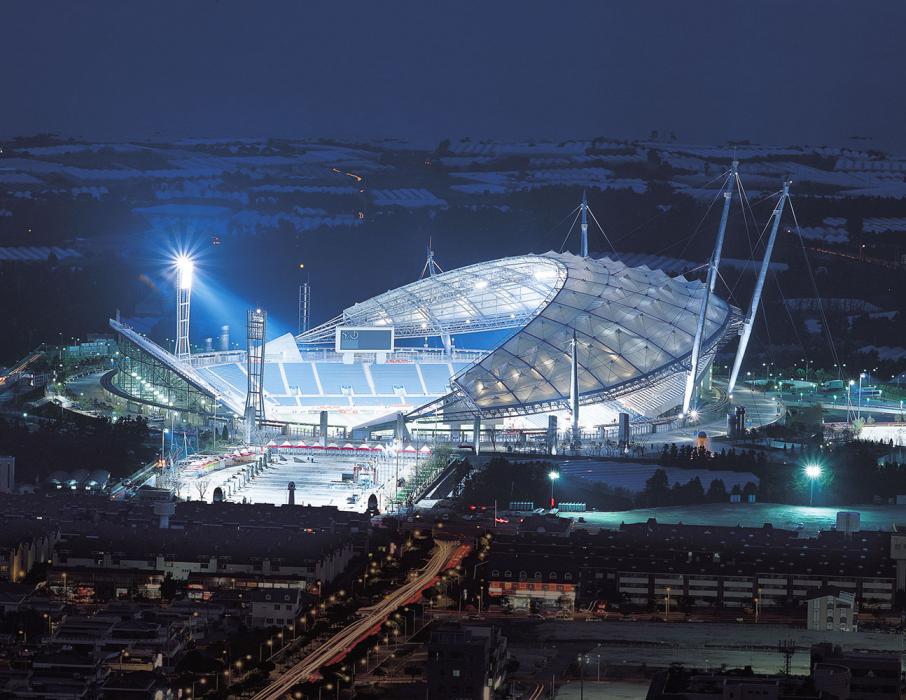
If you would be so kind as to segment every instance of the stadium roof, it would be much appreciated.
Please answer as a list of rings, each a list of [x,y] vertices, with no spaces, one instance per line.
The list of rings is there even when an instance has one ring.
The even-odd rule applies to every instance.
[[[563,285],[566,279],[566,266],[553,256],[527,255],[476,264],[424,278],[399,288],[391,290],[345,309],[341,315],[300,335],[299,340],[308,343],[333,342],[336,327],[342,325],[365,326],[393,326],[396,339],[446,335],[522,327],[538,314]]]
[[[461,372],[453,381],[453,393],[417,411],[416,415],[442,414],[448,420],[475,415],[498,417],[567,408],[570,379],[570,343],[575,332],[578,348],[580,402],[585,403],[613,400],[637,392],[674,390],[689,365],[696,323],[705,289],[702,283],[643,267],[631,267],[610,259],[583,258],[570,254],[546,254],[499,260],[465,268],[474,279],[486,280],[482,308],[498,309],[512,303],[513,285],[520,281],[508,273],[511,263],[522,280],[530,280],[526,302],[519,308],[519,330],[481,360]],[[706,359],[736,330],[740,313],[717,296],[712,298],[705,324],[703,354]],[[415,297],[405,306],[406,287],[392,293],[401,306],[387,321],[413,313],[423,299]],[[439,284],[453,271],[431,278]],[[486,317],[501,322],[499,313],[486,313]]]
[[[655,416],[681,391],[684,375],[689,368],[694,335],[705,289],[704,284],[642,265],[631,267],[618,260],[585,258],[568,253],[549,252],[502,259],[476,264],[425,278],[349,307],[339,316],[299,337],[304,342],[331,342],[338,325],[393,326],[399,338],[511,329],[515,332],[484,357],[454,377],[450,394],[413,412],[413,417],[441,416],[448,421],[478,415],[490,418],[568,408],[570,376],[570,343],[575,332],[578,345],[580,403],[620,400],[624,408]],[[710,303],[704,330],[702,372],[721,343],[733,335],[740,320],[740,312],[715,295]]]

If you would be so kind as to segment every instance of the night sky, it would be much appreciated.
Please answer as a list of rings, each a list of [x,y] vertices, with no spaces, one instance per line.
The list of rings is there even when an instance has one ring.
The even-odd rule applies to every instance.
[[[429,146],[446,137],[561,138],[592,136],[639,137],[654,129],[675,131],[679,140],[708,143],[740,138],[771,143],[841,143],[854,135],[873,137],[877,145],[906,152],[906,93],[902,83],[906,58],[906,3],[837,1],[681,2],[553,2],[485,0],[473,2],[249,2],[245,0],[154,2],[38,2],[28,0],[0,6],[3,110],[0,137],[47,132],[94,139],[168,139],[192,136],[334,136],[346,138],[398,137]]]

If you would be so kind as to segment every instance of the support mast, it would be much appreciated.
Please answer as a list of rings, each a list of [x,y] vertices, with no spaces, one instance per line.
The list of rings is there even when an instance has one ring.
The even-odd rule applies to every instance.
[[[739,343],[728,385],[728,394],[732,394],[736,384],[743,359],[745,355],[759,305],[775,242],[784,206],[789,194],[790,181],[786,180],[783,185],[783,191],[773,213],[774,218],[770,234],[765,247],[765,252],[750,304],[750,308],[742,327]]]
[[[733,189],[736,184],[738,168],[738,161],[734,160],[731,165],[731,171],[723,194],[724,198],[724,204],[715,246],[709,263],[705,293],[702,299],[699,316],[693,343],[690,369],[686,382],[682,411],[684,415],[690,410],[697,378],[701,347],[703,340],[704,328],[711,296],[715,287],[732,197]]]
[[[578,444],[580,432],[579,425],[579,397],[578,374],[577,343],[576,334],[574,330],[571,345],[570,405],[571,414],[571,439],[574,444]]]
[[[582,201],[580,205],[581,217],[581,233],[580,256],[584,258],[588,258],[588,224],[587,217],[588,207],[586,193],[583,191]]]

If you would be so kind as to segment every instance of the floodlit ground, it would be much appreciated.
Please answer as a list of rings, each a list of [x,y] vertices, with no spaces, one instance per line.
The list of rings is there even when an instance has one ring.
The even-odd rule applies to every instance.
[[[207,480],[205,500],[212,501],[214,488],[234,484],[233,493],[224,499],[234,502],[243,502],[284,504],[288,502],[288,483],[295,482],[295,503],[315,506],[332,505],[344,510],[365,511],[370,493],[377,496],[380,509],[384,511],[388,497],[393,497],[397,476],[408,479],[414,467],[414,460],[400,459],[398,467],[396,460],[371,460],[353,456],[287,456],[277,457],[265,471],[241,487],[239,475],[245,467],[232,467],[197,478],[186,479],[183,493],[194,499],[198,499],[197,481]],[[356,464],[368,467],[374,463],[377,480],[374,484],[370,478],[371,468],[362,469],[358,482],[342,480],[344,474],[353,475]]]
[[[621,522],[630,523],[644,522],[650,518],[656,518],[660,523],[705,525],[761,527],[764,523],[770,523],[775,527],[787,529],[801,529],[804,535],[813,535],[819,530],[832,528],[836,523],[836,514],[841,511],[858,511],[861,515],[861,528],[868,530],[891,530],[893,524],[906,522],[906,506],[869,504],[856,506],[816,507],[763,503],[757,504],[737,504],[722,503],[637,509],[625,511],[563,513],[561,517],[584,518],[585,524],[577,523],[579,527],[597,527],[618,528]]]
[[[602,681],[600,684],[594,681],[586,681],[583,688],[579,682],[572,682],[558,688],[556,695],[556,700],[578,700],[582,697],[591,700],[645,700],[649,686],[647,682],[612,682]]]

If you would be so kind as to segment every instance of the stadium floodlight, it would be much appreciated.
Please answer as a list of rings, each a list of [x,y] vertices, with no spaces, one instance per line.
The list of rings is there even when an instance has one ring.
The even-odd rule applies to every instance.
[[[548,478],[550,479],[551,485],[550,507],[554,508],[556,503],[554,497],[554,485],[556,480],[560,477],[560,473],[555,470],[551,470],[548,474]]]
[[[806,464],[804,470],[805,476],[809,479],[810,487],[810,507],[813,503],[814,487],[816,481],[822,476],[823,470],[820,464],[814,463]]]
[[[176,357],[186,358],[190,355],[189,332],[190,302],[194,271],[194,263],[191,257],[183,253],[177,256],[174,262],[177,272],[177,330],[175,351]]]
[[[175,264],[177,271],[179,288],[187,290],[192,288],[194,269],[194,261],[188,256],[184,254],[180,254],[175,260]]]
[[[699,412],[695,409],[691,409],[688,414],[690,420],[695,421],[697,421],[699,417]]]

